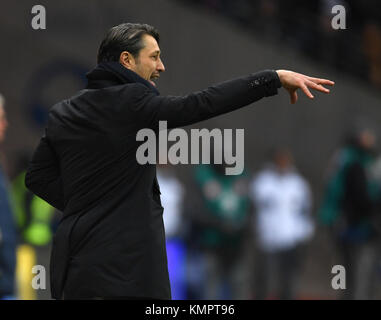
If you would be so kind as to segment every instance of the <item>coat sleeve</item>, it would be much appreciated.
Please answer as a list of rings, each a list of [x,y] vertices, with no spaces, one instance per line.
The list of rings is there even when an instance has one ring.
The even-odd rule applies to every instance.
[[[226,81],[210,87],[202,91],[192,93],[185,96],[158,96],[141,84],[136,84],[134,102],[132,105],[133,110],[144,125],[150,128],[157,129],[159,121],[167,121],[167,127],[171,128],[185,126],[217,116],[226,113],[230,112],[250,104],[264,97],[271,96],[277,94],[277,90],[281,85],[277,72],[270,70],[266,70],[247,76],[232,80]]]
[[[54,207],[61,211],[64,211],[64,203],[63,188],[58,159],[47,138],[45,133],[41,139],[34,153],[31,161],[28,167],[25,178],[25,184],[28,189]]]

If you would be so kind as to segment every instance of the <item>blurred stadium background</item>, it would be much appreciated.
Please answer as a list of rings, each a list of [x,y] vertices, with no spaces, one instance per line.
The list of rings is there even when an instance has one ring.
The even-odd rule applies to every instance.
[[[48,109],[56,102],[71,95],[84,86],[86,72],[95,66],[98,47],[105,33],[110,27],[123,22],[142,22],[155,26],[160,30],[162,57],[166,70],[157,84],[162,95],[180,95],[204,88],[213,83],[265,69],[288,69],[333,80],[337,83],[330,95],[317,94],[314,101],[301,96],[297,105],[290,105],[288,95],[281,90],[278,96],[263,100],[250,107],[192,126],[196,128],[245,128],[245,169],[250,177],[261,168],[271,147],[286,144],[292,151],[296,165],[311,186],[313,197],[313,214],[316,225],[315,235],[309,245],[298,294],[300,299],[338,299],[339,292],[331,288],[332,266],[338,263],[337,254],[326,229],[318,224],[317,214],[325,184],[325,174],[331,158],[348,129],[360,121],[373,129],[377,138],[381,135],[381,15],[377,1],[333,0],[302,1],[298,0],[149,0],[141,1],[123,0],[53,1],[41,0],[37,3],[46,7],[47,19],[46,30],[33,30],[31,26],[31,9],[37,1],[20,0],[4,2],[0,11],[1,67],[0,92],[4,95],[9,126],[2,150],[5,159],[4,166],[10,181],[14,181],[25,165],[25,159],[30,156],[42,133]],[[185,199],[194,197],[193,165],[179,165],[172,168],[185,189]],[[334,4],[343,4],[347,10],[347,30],[333,30],[330,24],[332,17],[331,9]],[[245,247],[244,269],[246,279],[251,279],[255,263],[255,245],[251,235]],[[31,243],[42,263],[48,268],[49,240],[41,245]],[[17,293],[19,298],[36,299],[49,299],[49,289],[36,292]],[[241,282],[243,292],[238,298],[253,299],[251,280]]]

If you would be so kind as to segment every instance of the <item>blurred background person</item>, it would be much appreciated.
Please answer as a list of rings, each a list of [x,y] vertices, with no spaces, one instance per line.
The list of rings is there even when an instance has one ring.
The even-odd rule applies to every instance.
[[[346,290],[343,290],[343,299],[369,299],[373,298],[378,253],[377,240],[378,236],[374,221],[380,213],[379,205],[380,199],[380,185],[372,175],[372,169],[375,163],[375,134],[366,126],[359,125],[348,134],[344,143],[334,155],[329,171],[329,175],[323,200],[320,210],[320,218],[322,223],[330,228],[332,238],[338,249],[341,259],[341,264],[346,268]]]
[[[45,201],[28,190],[25,185],[25,176],[28,163],[32,154],[25,151],[21,151],[18,156],[16,163],[14,177],[11,184],[12,204],[17,229],[19,245],[17,251],[17,285],[20,299],[25,300],[33,300],[37,299],[41,300],[50,299],[50,293],[48,289],[50,285],[49,277],[46,277],[47,283],[47,289],[34,290],[31,284],[32,279],[34,275],[31,271],[34,265],[43,265],[48,276],[50,268],[49,269],[50,248],[54,231],[58,222],[59,215],[55,209]]]
[[[188,280],[190,280],[190,298],[203,299],[246,299],[245,284],[246,286],[245,252],[248,235],[247,223],[249,215],[249,200],[247,192],[247,182],[245,171],[240,175],[225,175],[225,164],[203,164],[196,167],[194,173],[194,182],[198,191],[193,194],[193,198],[189,201],[188,218],[191,226],[188,232],[188,244],[189,248],[188,263]]]
[[[182,300],[186,299],[186,248],[184,240],[184,233],[185,227],[183,219],[183,206],[185,194],[185,190],[181,181],[177,178],[173,169],[170,165],[159,164],[157,167],[157,178],[160,186],[161,194],[161,202],[164,209],[163,217],[166,239],[166,244],[168,267],[169,277],[171,285],[172,300]]]
[[[0,299],[16,299],[15,278],[17,236],[11,204],[10,195],[8,191],[9,185],[7,176],[3,169],[4,154],[1,154],[0,171]],[[5,101],[2,95],[0,95],[0,143],[3,143],[5,137],[5,133],[8,125],[5,110]]]
[[[313,235],[314,227],[311,217],[311,193],[308,183],[294,167],[291,152],[285,148],[277,148],[272,154],[270,163],[256,175],[251,183],[250,192],[255,208],[255,231],[258,256],[255,260],[255,277],[254,290],[256,299],[266,299],[270,298],[283,299],[294,299],[298,297],[297,285],[302,269],[302,265],[305,255],[305,244]]]

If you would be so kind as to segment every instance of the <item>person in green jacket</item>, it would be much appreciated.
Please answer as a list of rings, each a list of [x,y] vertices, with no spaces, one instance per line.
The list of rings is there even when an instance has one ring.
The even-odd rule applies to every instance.
[[[375,135],[369,128],[359,128],[349,135],[346,142],[336,154],[329,179],[327,183],[319,213],[320,222],[331,230],[331,234],[339,250],[341,259],[340,263],[346,268],[347,287],[343,294],[343,299],[370,299],[373,295],[372,280],[376,272],[377,248],[378,233],[374,226],[375,219],[380,210],[379,204],[381,199],[380,184],[373,178],[371,174],[375,159]]]

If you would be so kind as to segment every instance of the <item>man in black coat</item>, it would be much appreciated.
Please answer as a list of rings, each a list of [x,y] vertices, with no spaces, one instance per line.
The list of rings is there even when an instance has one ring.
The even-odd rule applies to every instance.
[[[165,69],[160,57],[159,33],[150,25],[126,23],[111,28],[99,47],[97,67],[87,74],[88,86],[74,96],[53,106],[49,113],[48,124],[30,163],[25,180],[26,187],[64,213],[54,238],[51,259],[51,288],[53,299],[140,298],[170,299],[171,295],[168,274],[160,190],[156,177],[156,166],[151,164],[141,165],[137,162],[136,153],[139,144],[136,138],[137,132],[144,127],[158,132],[158,121],[165,120],[169,128],[189,125],[245,106],[264,97],[275,95],[281,86],[289,90],[292,104],[297,100],[296,89],[301,88],[309,98],[313,98],[308,88],[329,92],[323,85],[333,85],[332,81],[314,78],[284,70],[260,72],[212,86],[205,90],[184,96],[160,96],[154,82]]]

